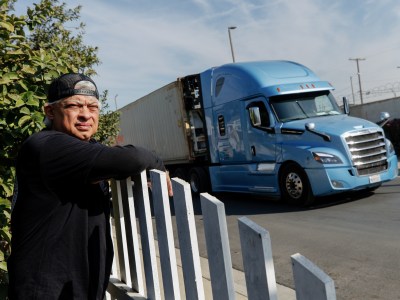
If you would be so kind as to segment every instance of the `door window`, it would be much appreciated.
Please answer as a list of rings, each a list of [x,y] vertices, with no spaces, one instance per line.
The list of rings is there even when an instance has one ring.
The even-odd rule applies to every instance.
[[[266,128],[270,127],[270,120],[268,112],[265,105],[263,101],[256,101],[258,102],[253,102],[246,108],[248,108],[249,116],[252,126],[257,128]]]

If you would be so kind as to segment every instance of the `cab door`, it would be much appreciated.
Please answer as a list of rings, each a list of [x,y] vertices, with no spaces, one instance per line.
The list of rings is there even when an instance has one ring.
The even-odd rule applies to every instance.
[[[277,192],[276,165],[277,148],[276,144],[275,121],[274,117],[265,99],[260,97],[246,101],[245,106],[246,110],[245,115],[246,123],[246,145],[247,149],[245,149],[247,158],[251,162],[248,168],[247,181],[249,188],[256,192],[271,193]]]

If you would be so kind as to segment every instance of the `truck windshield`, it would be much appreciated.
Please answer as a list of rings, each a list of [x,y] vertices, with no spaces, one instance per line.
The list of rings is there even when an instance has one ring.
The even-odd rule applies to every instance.
[[[285,95],[274,96],[270,98],[270,103],[278,119],[282,122],[286,122],[301,119],[331,115],[343,114],[338,106],[334,97],[329,91],[324,91],[322,92],[305,93],[301,94]]]

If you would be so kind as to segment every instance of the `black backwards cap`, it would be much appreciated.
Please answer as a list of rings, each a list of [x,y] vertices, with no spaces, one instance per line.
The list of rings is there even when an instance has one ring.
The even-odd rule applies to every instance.
[[[82,95],[93,96],[99,99],[99,94],[96,85],[92,79],[85,75],[77,73],[68,73],[70,74],[65,74],[55,79],[50,85],[48,91],[48,99],[49,103],[51,103],[64,98],[74,95]],[[79,82],[80,83],[85,81],[90,83],[87,84],[90,86],[83,88],[81,87],[77,89],[76,86]],[[93,87],[90,85],[93,84]]]

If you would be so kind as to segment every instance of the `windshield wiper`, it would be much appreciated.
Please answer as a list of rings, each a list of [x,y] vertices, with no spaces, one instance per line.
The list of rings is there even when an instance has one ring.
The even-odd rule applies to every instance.
[[[285,122],[289,121],[302,120],[307,118],[307,116],[303,117],[299,117],[293,118],[288,118],[284,119]]]
[[[310,117],[308,115],[300,104],[299,101],[295,100],[297,101],[295,101],[296,103],[299,107],[303,113],[306,117],[306,118]]]

